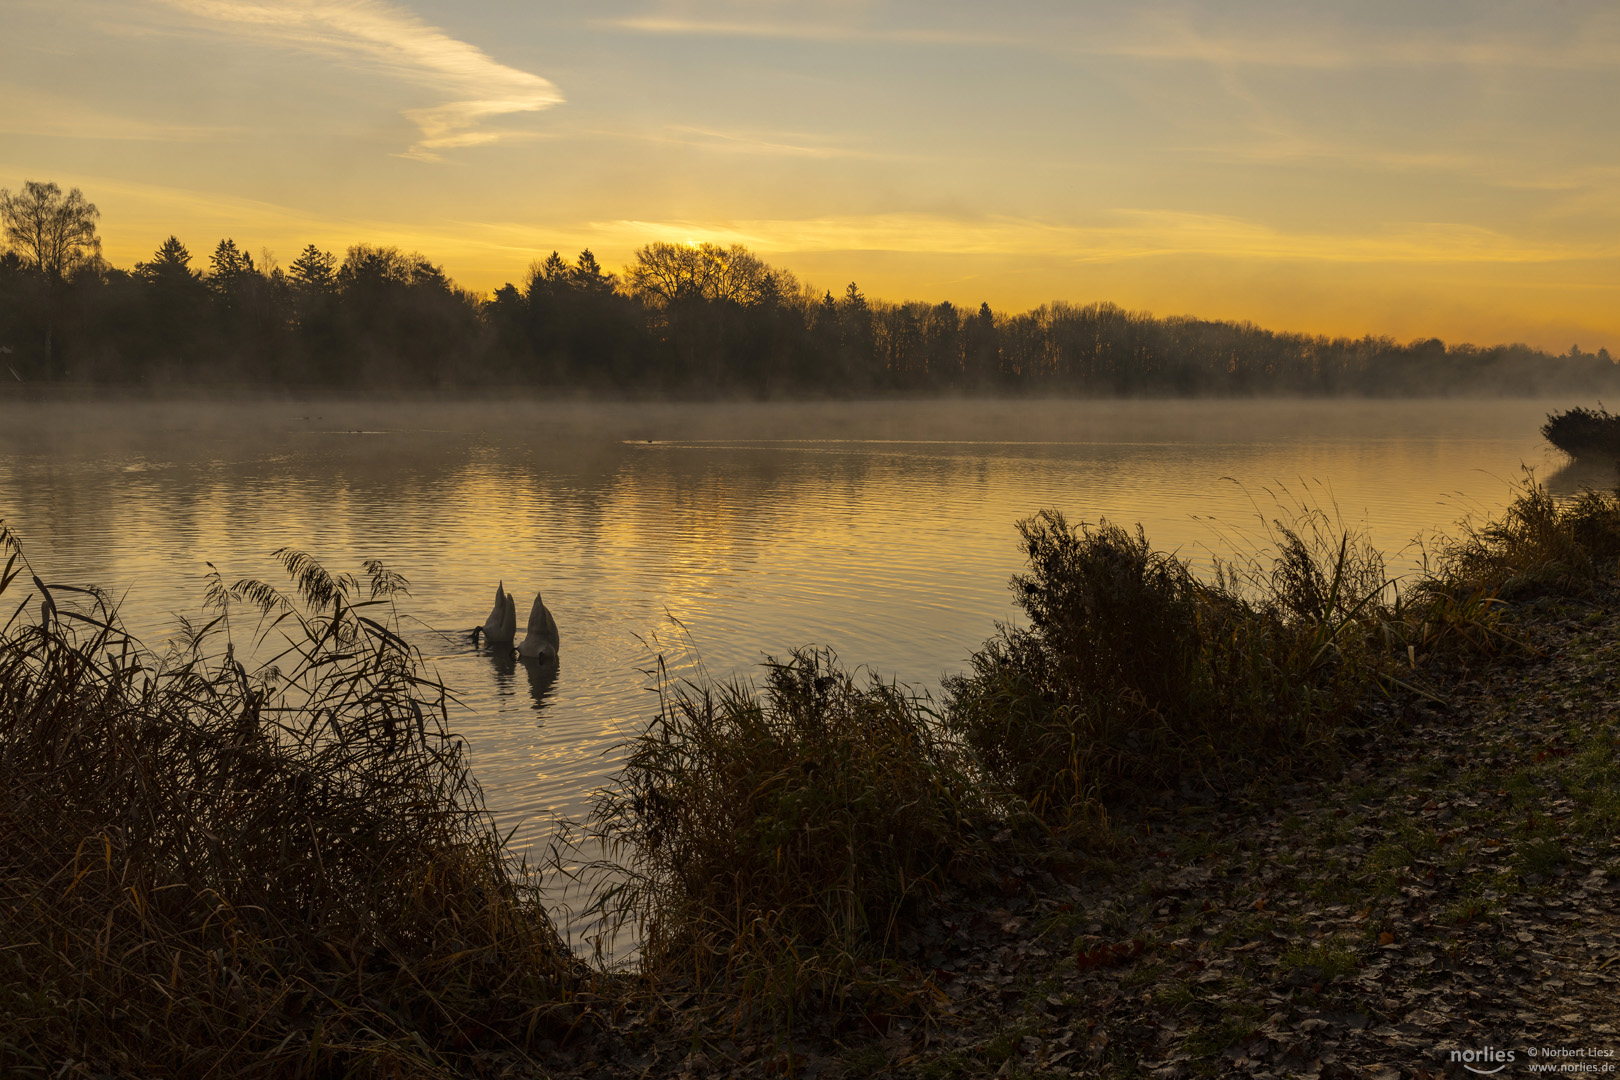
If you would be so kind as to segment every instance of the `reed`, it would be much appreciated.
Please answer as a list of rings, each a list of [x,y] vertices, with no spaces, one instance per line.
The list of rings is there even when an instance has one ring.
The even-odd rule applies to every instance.
[[[1500,516],[1482,523],[1462,522],[1455,536],[1441,540],[1430,588],[1444,591],[1477,590],[1507,601],[1529,599],[1539,595],[1583,593],[1615,571],[1620,555],[1620,490],[1583,489],[1572,498],[1558,499],[1527,473],[1511,503]]]
[[[211,583],[214,618],[188,630],[166,656],[154,656],[123,630],[113,605],[98,592],[46,584],[31,572],[14,537],[0,527],[6,561],[0,596],[16,604],[0,636],[0,1069],[5,1076],[132,1075],[206,1076],[449,1075],[491,1055],[517,1054],[533,1036],[565,1021],[582,975],[534,895],[510,866],[446,719],[447,694],[394,629],[393,601],[406,584],[379,564],[368,564],[366,582],[330,574],[301,552],[278,552],[294,583],[287,594],[263,582]],[[256,647],[277,655],[252,674],[236,658],[229,626],[246,614],[260,621]]]
[[[642,974],[730,998],[743,1019],[781,1020],[813,1000],[825,1007],[854,993],[888,989],[906,997],[893,975],[899,932],[920,903],[949,879],[974,880],[984,866],[976,838],[993,815],[969,760],[946,734],[925,699],[872,676],[863,681],[842,668],[830,650],[804,649],[784,661],[769,660],[764,693],[750,683],[678,684],[658,669],[659,712],[646,731],[634,738],[619,782],[598,793],[587,831],[615,859],[593,909],[615,928],[633,927],[639,934]]]
[[[971,659],[971,670],[946,681],[948,723],[975,753],[993,784],[1024,799],[1046,819],[1068,824],[1102,807],[1162,791],[1224,787],[1267,761],[1310,751],[1352,712],[1377,669],[1366,634],[1386,584],[1379,557],[1351,535],[1278,525],[1278,552],[1271,565],[1222,565],[1211,582],[1198,579],[1185,561],[1152,549],[1145,535],[1108,524],[1071,526],[1053,510],[1018,524],[1029,568],[1012,583],[1028,627],[1003,626]]]

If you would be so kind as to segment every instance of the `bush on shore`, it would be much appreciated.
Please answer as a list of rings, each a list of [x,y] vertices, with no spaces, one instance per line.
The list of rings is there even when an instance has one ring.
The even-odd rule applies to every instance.
[[[1620,458],[1620,417],[1610,413],[1600,405],[1597,409],[1578,407],[1558,413],[1549,414],[1540,432],[1552,445],[1574,457],[1606,458],[1612,461]]]
[[[512,872],[446,720],[446,693],[392,628],[391,598],[405,582],[372,563],[367,598],[352,577],[332,577],[303,555],[282,556],[298,587],[293,599],[260,582],[214,583],[213,596],[226,609],[164,659],[154,658],[123,632],[112,605],[95,593],[44,584],[38,577],[0,634],[0,1071],[9,1077],[134,1074],[186,1076],[449,1075],[469,1054],[522,1044],[562,1008],[581,974],[534,895]],[[251,675],[234,657],[229,605],[261,604],[281,651],[275,664]],[[12,599],[26,567],[14,538],[0,526],[7,561],[0,594]],[[208,650],[218,633],[228,634],[222,656]]]
[[[1453,594],[1470,590],[1508,601],[1548,594],[1580,594],[1614,572],[1620,556],[1620,491],[1584,489],[1568,500],[1556,498],[1529,476],[1520,491],[1500,517],[1478,524],[1463,522],[1457,536],[1440,542],[1436,571],[1425,585],[1429,591]]]
[[[860,683],[827,650],[800,650],[784,661],[768,660],[765,693],[743,682],[714,686],[675,685],[660,671],[660,711],[648,729],[634,739],[620,781],[598,794],[588,829],[622,864],[611,865],[621,876],[595,900],[609,923],[639,928],[643,973],[708,989],[730,987],[755,1014],[790,1010],[809,995],[836,997],[894,955],[900,928],[919,902],[949,878],[970,878],[978,871],[973,838],[992,812],[966,757],[945,733],[925,701],[875,677]]]
[[[1053,510],[1018,524],[1030,569],[1012,580],[1018,603],[1028,619],[1028,628],[1002,627],[971,659],[971,671],[946,681],[948,722],[973,750],[992,782],[1022,798],[1046,818],[1060,820],[1138,795],[1192,784],[1201,788],[1247,774],[1261,761],[1300,752],[1323,739],[1354,709],[1376,668],[1366,647],[1366,626],[1384,582],[1381,560],[1346,534],[1324,544],[1319,533],[1280,528],[1280,552],[1269,571],[1223,569],[1213,581],[1200,581],[1184,561],[1152,549],[1139,527],[1134,534],[1112,524],[1071,526]]]

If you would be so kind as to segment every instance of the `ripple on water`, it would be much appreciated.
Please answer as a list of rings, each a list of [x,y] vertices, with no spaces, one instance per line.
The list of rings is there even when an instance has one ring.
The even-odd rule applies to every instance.
[[[279,576],[269,552],[285,545],[305,548],[336,569],[377,557],[412,580],[406,630],[462,702],[453,713],[494,811],[526,841],[544,837],[555,815],[581,815],[589,792],[619,765],[614,747],[638,729],[656,707],[645,674],[659,648],[697,651],[711,676],[749,673],[763,656],[811,642],[833,646],[845,660],[930,689],[1012,612],[1006,580],[1021,567],[1014,522],[1048,506],[1076,520],[1143,523],[1152,542],[1200,562],[1261,543],[1263,521],[1298,503],[1326,508],[1366,530],[1399,571],[1417,556],[1404,548],[1414,535],[1502,505],[1523,462],[1551,470],[1537,427],[1554,402],[994,402],[774,406],[328,406],[295,418],[282,406],[0,407],[0,511],[49,580],[101,583],[120,596],[131,628],[158,640],[200,603],[208,560],[228,578]],[[560,674],[547,686],[427,628],[462,631],[484,620],[497,579],[516,594],[520,609],[540,589],[564,634]]]

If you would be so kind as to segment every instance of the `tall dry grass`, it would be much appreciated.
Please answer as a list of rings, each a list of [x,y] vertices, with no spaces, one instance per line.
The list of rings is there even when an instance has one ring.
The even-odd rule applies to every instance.
[[[0,597],[15,604],[0,634],[0,1072],[7,1076],[438,1076],[495,1066],[568,1017],[581,974],[532,891],[512,872],[447,720],[445,690],[396,631],[393,602],[406,584],[379,564],[368,564],[366,582],[330,574],[300,552],[279,552],[293,583],[287,593],[263,582],[211,583],[215,615],[160,658],[131,638],[102,594],[43,582],[28,569],[15,537],[0,527],[6,562]],[[237,659],[230,623],[258,622],[257,647],[278,654],[251,674]]]
[[[1102,806],[1161,790],[1224,785],[1271,759],[1308,752],[1354,709],[1374,668],[1367,655],[1365,626],[1386,583],[1379,557],[1346,533],[1335,538],[1280,526],[1277,556],[1269,567],[1223,567],[1213,580],[1200,580],[1185,561],[1153,549],[1144,534],[1106,523],[1072,526],[1057,512],[1047,511],[1018,524],[1029,569],[1012,580],[1027,626],[1003,626],[971,659],[971,669],[946,683],[949,724],[973,750],[994,785],[1017,794],[1048,820],[1067,821]]]
[[[706,685],[676,684],[659,668],[659,714],[628,746],[628,760],[617,782],[599,793],[586,831],[614,860],[593,905],[609,925],[637,932],[643,975],[730,997],[745,1018],[777,1022],[811,1001],[826,1005],[850,993],[884,986],[905,923],[946,880],[974,880],[984,863],[976,841],[994,811],[969,760],[941,726],[926,700],[893,683],[851,675],[828,650],[805,649],[780,662],[768,661],[764,692],[744,682]]]
[[[1481,523],[1463,521],[1455,535],[1441,540],[1429,588],[1445,590],[1477,589],[1509,601],[1532,598],[1536,595],[1581,593],[1613,574],[1620,559],[1620,491],[1585,488],[1570,498],[1557,498],[1527,474],[1513,500],[1501,515]]]

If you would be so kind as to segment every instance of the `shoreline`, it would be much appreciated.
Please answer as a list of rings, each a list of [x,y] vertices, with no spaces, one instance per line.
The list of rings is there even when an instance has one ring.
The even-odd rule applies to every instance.
[[[1305,1076],[1347,1080],[1466,1076],[1451,1052],[1514,1048],[1522,1072],[1526,1047],[1606,1048],[1620,1058],[1620,842],[1611,808],[1601,808],[1605,835],[1589,835],[1596,811],[1582,804],[1620,788],[1620,676],[1620,584],[1610,580],[1592,598],[1549,600],[1514,626],[1540,655],[1430,671],[1449,703],[1442,708],[1414,694],[1390,701],[1355,740],[1338,775],[1297,778],[1275,790],[1153,808],[1114,826],[1112,865],[1057,875],[1027,859],[1003,867],[1005,888],[985,896],[952,889],[903,945],[930,957],[926,988],[936,1007],[897,1010],[862,1031],[807,1025],[787,1051],[769,1040],[734,1035],[724,1006],[648,1004],[646,991],[625,979],[633,1004],[600,1035],[547,1060],[546,1075],[573,1078],[682,1077],[727,1079],[788,1074],[830,1078]]]
[[[613,393],[582,387],[549,388],[540,384],[421,387],[406,386],[342,387],[319,384],[225,383],[144,383],[0,382],[0,405],[140,402],[154,404],[297,404],[321,402],[390,405],[515,403],[569,405],[787,405],[924,403],[1127,402],[1137,403],[1214,402],[1228,403],[1477,401],[1482,402],[1526,401],[1561,402],[1591,396],[1589,390],[1539,390],[1534,393],[1472,393],[1465,389],[1455,393],[1303,393],[1295,391],[1187,394],[1166,393],[1087,394],[1063,392],[977,393],[943,388],[934,392],[910,390],[869,390],[857,395],[656,393],[652,394]]]
[[[358,617],[360,586],[292,553],[282,559],[307,608],[305,670],[347,719],[267,738],[257,728],[265,697],[226,654],[216,670],[194,658],[165,680],[216,688],[128,732],[119,674],[91,687],[108,738],[146,740],[178,770],[171,795],[146,793],[141,754],[109,753],[85,733],[86,701],[53,689],[92,655],[120,656],[112,622],[93,622],[88,653],[41,585],[40,625],[14,624],[0,657],[0,763],[16,770],[0,815],[38,833],[0,872],[0,886],[21,901],[0,934],[20,977],[53,985],[58,964],[77,970],[69,944],[101,916],[138,938],[169,884],[167,862],[140,862],[139,846],[198,830],[217,873],[248,875],[195,894],[272,916],[231,968],[218,950],[186,954],[205,984],[176,986],[199,1017],[237,1016],[249,986],[259,1019],[175,1044],[206,1058],[266,1024],[260,1071],[287,1076],[321,1046],[335,1068],[380,1054],[413,1075],[736,1080],[757,1075],[850,1078],[1310,1076],[1338,1080],[1416,1080],[1454,1074],[1482,1048],[1620,1045],[1620,1016],[1609,991],[1620,978],[1620,743],[1619,493],[1588,493],[1567,506],[1530,485],[1499,521],[1453,539],[1436,577],[1392,608],[1365,609],[1383,575],[1376,553],[1326,536],[1280,554],[1258,607],[1119,530],[1070,528],[1054,513],[1019,523],[1033,570],[1014,584],[1035,631],[1000,631],[934,713],[896,687],[855,682],[822,653],[771,664],[766,693],[660,682],[661,709],[585,834],[626,844],[637,892],[617,912],[653,922],[658,958],[627,974],[588,970],[565,951],[534,891],[511,880],[459,751],[427,728],[401,759],[397,725],[424,688],[442,719],[445,686],[415,681],[408,645],[384,625]],[[1045,801],[1070,781],[1039,755],[994,759],[1029,743],[983,726],[982,699],[1023,649],[1071,649],[1087,664],[1092,631],[1154,649],[1190,648],[1217,672],[1274,671],[1211,730],[1197,730],[1199,683],[1183,687],[1193,736],[1119,751],[1087,727],[1070,802]],[[114,949],[83,939],[130,989],[76,991],[89,1009],[69,1015],[14,1000],[0,1016],[0,1066],[62,1057],[156,1069],[172,1046],[130,1029],[118,994],[151,995],[143,945]],[[375,891],[355,942],[327,955],[282,894],[312,873],[340,909],[348,886],[324,878],[351,819],[386,837],[398,826],[364,794],[378,768],[407,780],[386,797],[438,824],[416,874],[466,876],[439,908],[369,841],[345,856]],[[110,769],[175,821],[142,842],[139,820],[93,834],[27,809],[56,785],[64,729],[86,775]],[[304,813],[301,776],[336,767],[345,787],[306,828],[338,837],[326,852],[293,850],[299,869],[260,902],[252,891],[286,873],[285,821]],[[1128,564],[1141,574],[1139,597],[1091,629],[1049,623],[1070,588],[1114,604]],[[217,848],[242,791],[271,798],[248,829],[240,868]],[[51,794],[90,823],[127,805],[100,781]],[[84,925],[34,930],[69,871]],[[1059,693],[1124,685],[1107,665],[1067,668]],[[262,583],[219,586],[218,603],[288,604]],[[144,887],[114,889],[113,833],[130,848]],[[79,890],[82,852],[106,842],[106,885]],[[184,902],[166,942],[219,933],[218,907],[190,930]],[[727,896],[702,892],[735,873],[742,928],[731,930]],[[487,945],[461,941],[493,901]],[[383,694],[375,715],[347,688],[370,683]],[[689,854],[722,868],[682,882]],[[220,802],[194,814],[180,803],[210,789]],[[1278,735],[1244,728],[1250,713],[1279,721]],[[375,565],[372,597],[403,586]],[[364,639],[380,650],[378,667],[342,642]],[[170,724],[207,753],[170,749]],[[67,1023],[73,1046],[36,1041]],[[354,1044],[332,1043],[324,1024],[344,1025]],[[434,995],[438,977],[458,995],[450,1006]],[[79,719],[39,726],[40,709]],[[681,818],[717,832],[688,837]],[[149,1006],[173,1010],[172,989]]]

